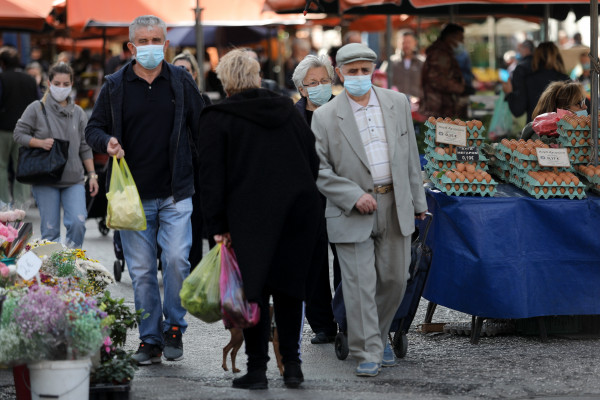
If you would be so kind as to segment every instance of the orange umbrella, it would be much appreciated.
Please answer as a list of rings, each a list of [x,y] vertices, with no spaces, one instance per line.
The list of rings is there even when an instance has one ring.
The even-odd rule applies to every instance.
[[[52,9],[53,0],[0,0],[0,28],[5,29],[40,31],[44,28],[45,21]]]

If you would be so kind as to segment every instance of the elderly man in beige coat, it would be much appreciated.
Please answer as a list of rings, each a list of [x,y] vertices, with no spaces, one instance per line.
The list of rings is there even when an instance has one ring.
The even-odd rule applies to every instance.
[[[388,367],[396,364],[393,352],[386,339],[395,313],[401,303],[409,276],[411,234],[414,230],[414,217],[424,218],[427,207],[420,169],[420,164],[409,104],[405,95],[389,90],[372,87],[371,80],[376,54],[365,45],[354,43],[341,47],[336,56],[337,65],[336,72],[346,89],[333,100],[317,109],[313,115],[312,128],[317,139],[316,146],[320,161],[320,169],[317,183],[320,190],[327,198],[326,219],[330,241],[336,245],[341,266],[350,353],[357,362],[356,376],[377,376],[381,366]]]

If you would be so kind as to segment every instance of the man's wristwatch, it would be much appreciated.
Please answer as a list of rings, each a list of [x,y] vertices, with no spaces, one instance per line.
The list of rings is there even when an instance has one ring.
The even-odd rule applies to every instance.
[[[96,179],[96,180],[98,179],[98,175],[94,172],[96,171],[89,171],[88,174],[88,178],[91,179]]]

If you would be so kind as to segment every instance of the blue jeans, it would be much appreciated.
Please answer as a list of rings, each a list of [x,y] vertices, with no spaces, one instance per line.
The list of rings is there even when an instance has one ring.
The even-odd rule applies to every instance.
[[[188,260],[192,239],[191,224],[192,202],[191,197],[175,203],[173,197],[142,200],[148,228],[144,231],[120,231],[124,255],[133,285],[136,310],[142,309],[150,315],[141,321],[139,328],[140,340],[148,344],[162,345],[164,332],[172,326],[179,326],[183,334],[187,326],[184,318],[186,311],[181,305],[179,294],[184,279],[189,275],[190,265]],[[164,303],[161,308],[161,299],[157,274],[157,243],[162,249],[161,258],[163,271]]]
[[[66,244],[68,247],[81,248],[84,238],[86,230],[85,224],[87,216],[85,189],[84,185],[80,184],[76,184],[65,188],[60,188],[49,186],[33,185],[32,189],[34,197],[39,209],[41,220],[41,231],[42,239],[46,239],[52,241],[60,241],[60,230],[61,204],[64,211],[64,225],[66,229]]]

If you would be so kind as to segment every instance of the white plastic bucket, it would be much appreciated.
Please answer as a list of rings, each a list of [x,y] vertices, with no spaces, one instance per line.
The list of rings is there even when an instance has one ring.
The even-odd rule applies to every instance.
[[[88,359],[76,360],[45,361],[29,364],[31,391],[32,400],[41,400],[50,398],[64,400],[89,400],[89,382],[91,366],[91,361]]]

